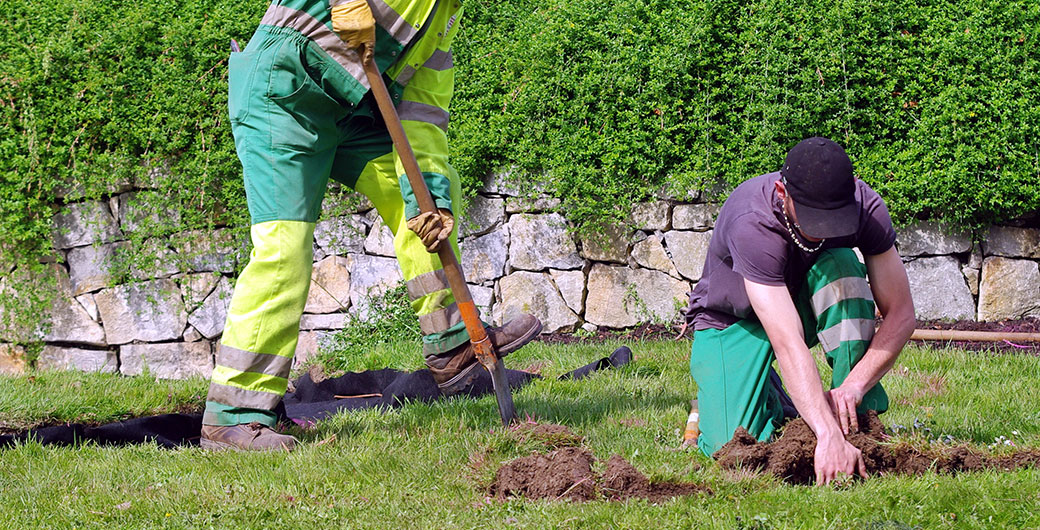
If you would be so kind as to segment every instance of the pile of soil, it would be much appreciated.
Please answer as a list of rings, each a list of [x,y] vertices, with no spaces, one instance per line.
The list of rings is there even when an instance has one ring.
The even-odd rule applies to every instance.
[[[997,455],[986,454],[965,446],[953,446],[925,450],[904,443],[896,444],[884,443],[887,435],[875,411],[859,417],[860,432],[848,435],[848,441],[861,450],[869,475],[900,474],[920,475],[931,469],[940,473],[952,473],[990,469],[1008,470],[1040,466],[1040,450],[1029,450]],[[815,434],[801,418],[788,422],[777,441],[767,443],[757,442],[744,428],[738,428],[733,438],[712,456],[722,468],[743,469],[769,473],[793,484],[811,484],[815,479],[813,456],[816,444]]]
[[[677,496],[693,495],[700,493],[711,494],[711,489],[702,484],[665,482],[655,484],[619,455],[614,455],[607,461],[604,473],[599,477],[592,469],[596,461],[591,452],[579,445],[582,439],[563,426],[555,425],[527,424],[517,429],[521,439],[536,439],[553,450],[544,454],[535,454],[508,462],[498,469],[489,488],[489,495],[501,501],[512,497],[523,497],[529,499],[568,500],[582,502],[600,499],[619,501],[635,498],[647,499],[651,502],[662,502]]]

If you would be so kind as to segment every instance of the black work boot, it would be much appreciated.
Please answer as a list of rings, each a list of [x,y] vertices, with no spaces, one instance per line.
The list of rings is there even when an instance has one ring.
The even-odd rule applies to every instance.
[[[471,343],[467,342],[446,353],[427,357],[426,362],[442,394],[450,396],[464,391],[478,376],[481,367]],[[535,316],[522,314],[500,327],[488,327],[487,332],[497,356],[501,358],[514,351],[529,342],[541,332],[542,324]]]
[[[257,422],[227,426],[202,425],[200,444],[202,448],[212,450],[259,451],[292,451],[298,441],[292,436],[279,434],[267,426]]]

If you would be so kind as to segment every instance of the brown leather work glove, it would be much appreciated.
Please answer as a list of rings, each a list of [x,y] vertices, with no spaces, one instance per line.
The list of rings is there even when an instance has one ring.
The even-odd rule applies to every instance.
[[[331,8],[331,14],[333,30],[345,43],[348,48],[354,50],[366,45],[374,49],[375,41],[375,21],[370,8],[366,0],[353,0],[336,5]]]
[[[451,211],[440,207],[437,212],[425,212],[407,221],[407,227],[417,235],[423,243],[429,253],[435,253],[439,250],[442,243],[448,239],[454,227],[454,220]]]

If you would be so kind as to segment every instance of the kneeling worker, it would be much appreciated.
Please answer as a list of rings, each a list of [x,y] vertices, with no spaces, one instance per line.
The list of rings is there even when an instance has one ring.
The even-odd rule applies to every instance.
[[[722,207],[710,241],[702,278],[691,294],[686,318],[695,328],[689,369],[697,384],[701,434],[697,445],[709,456],[730,439],[739,426],[761,441],[767,441],[784,419],[780,387],[770,383],[774,356],[797,411],[816,434],[815,465],[817,483],[827,483],[841,473],[867,475],[862,455],[843,436],[858,429],[857,411],[886,411],[889,400],[879,381],[892,367],[915,326],[914,310],[905,269],[894,245],[896,235],[883,199],[864,182],[855,178],[850,160],[842,147],[828,139],[816,137],[802,141],[790,150],[780,171],[752,178],[737,186]],[[810,347],[819,344],[833,369],[832,388],[825,392]],[[875,303],[884,320],[875,334]],[[865,266],[852,248],[862,251]]]

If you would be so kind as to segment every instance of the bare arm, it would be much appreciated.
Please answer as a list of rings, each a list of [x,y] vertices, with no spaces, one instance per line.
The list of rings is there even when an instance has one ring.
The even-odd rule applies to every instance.
[[[850,426],[854,432],[858,428],[855,411],[866,393],[892,368],[903,347],[909,339],[915,326],[915,313],[905,269],[898,253],[894,247],[879,255],[865,256],[868,276],[875,301],[884,320],[864,355],[841,385],[829,392],[830,401],[844,432],[848,433]]]
[[[745,286],[751,305],[763,326],[776,354],[782,377],[799,412],[816,435],[818,442],[815,454],[816,481],[821,484],[828,482],[841,473],[867,475],[860,451],[845,440],[840,426],[827,400],[815,362],[805,342],[802,326],[792,299],[785,286],[770,286],[745,280]]]

